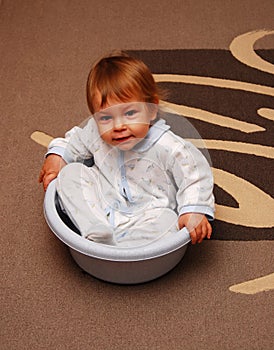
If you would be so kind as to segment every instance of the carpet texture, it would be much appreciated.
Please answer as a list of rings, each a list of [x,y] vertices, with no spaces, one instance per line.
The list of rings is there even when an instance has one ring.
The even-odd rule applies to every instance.
[[[0,350],[182,350],[270,350],[274,349],[273,324],[274,285],[273,196],[273,56],[274,44],[273,25],[273,0],[188,1],[168,0],[69,0],[1,0],[0,4],[1,100],[0,106],[1,162],[0,309]],[[152,282],[134,286],[122,286],[102,282],[85,273],[76,265],[66,246],[55,237],[47,226],[43,214],[44,193],[37,180],[49,137],[63,136],[68,129],[84,121],[89,114],[85,99],[85,83],[92,61],[114,49],[124,49],[144,59],[151,68],[160,84],[169,90],[167,100],[171,108],[191,122],[200,134],[210,153],[215,179],[215,194],[218,203],[213,238],[198,245],[189,246],[183,259],[170,273]],[[169,120],[174,130],[187,137],[181,116],[173,115]]]

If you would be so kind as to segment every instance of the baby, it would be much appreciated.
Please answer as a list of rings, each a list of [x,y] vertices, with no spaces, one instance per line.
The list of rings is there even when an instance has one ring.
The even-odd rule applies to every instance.
[[[202,242],[204,238],[211,238],[212,229],[209,220],[214,218],[213,178],[209,164],[200,151],[191,144],[173,133],[162,117],[163,113],[159,106],[160,94],[149,68],[141,61],[122,53],[100,59],[92,68],[87,81],[87,99],[89,108],[93,116],[83,128],[75,127],[62,138],[54,139],[50,144],[38,181],[43,182],[45,191],[50,181],[57,177],[56,186],[61,206],[84,237],[97,242],[125,247],[142,245],[164,236],[175,234],[184,227],[188,229],[193,244]],[[91,167],[85,166],[85,161],[92,158],[94,163]]]

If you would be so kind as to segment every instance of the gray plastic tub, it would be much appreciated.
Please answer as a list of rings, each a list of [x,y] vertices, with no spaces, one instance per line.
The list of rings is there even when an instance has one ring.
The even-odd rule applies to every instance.
[[[167,273],[178,264],[184,255],[190,241],[190,237],[186,227],[171,237],[156,240],[146,245],[131,248],[127,248],[112,246],[96,243],[86,239],[75,232],[61,217],[56,205],[56,196],[55,179],[49,185],[45,195],[44,204],[44,213],[47,223],[51,230],[64,244],[68,246],[72,256],[77,264],[84,270],[95,277],[109,282],[123,284],[134,284],[146,282],[157,278]]]

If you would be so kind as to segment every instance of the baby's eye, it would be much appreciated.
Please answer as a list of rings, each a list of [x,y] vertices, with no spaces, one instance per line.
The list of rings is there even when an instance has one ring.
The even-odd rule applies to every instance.
[[[110,121],[112,118],[112,116],[108,115],[102,115],[104,116],[100,116],[99,119],[100,122],[105,122],[103,123]]]
[[[125,115],[129,117],[134,116],[137,112],[137,110],[130,110],[126,112],[125,111]]]

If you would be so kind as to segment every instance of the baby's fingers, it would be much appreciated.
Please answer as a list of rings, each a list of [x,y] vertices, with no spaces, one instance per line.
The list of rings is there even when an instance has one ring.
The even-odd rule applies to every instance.
[[[43,186],[45,192],[50,182],[57,177],[57,173],[52,173],[45,175],[43,178]]]
[[[190,232],[191,242],[192,244],[196,244],[197,242],[197,234],[195,228],[194,230]]]
[[[198,243],[201,243],[206,236],[207,236],[207,229],[205,225],[201,225],[198,229]]]
[[[45,175],[45,172],[43,168],[40,172],[38,180],[39,183],[43,182],[43,179]]]
[[[208,223],[204,223],[197,228],[196,231],[198,231],[198,243],[201,243],[205,238],[210,239],[212,231],[211,225],[207,222]]]
[[[207,223],[207,239],[210,239],[211,237],[212,232],[212,228],[210,224],[211,223]]]

